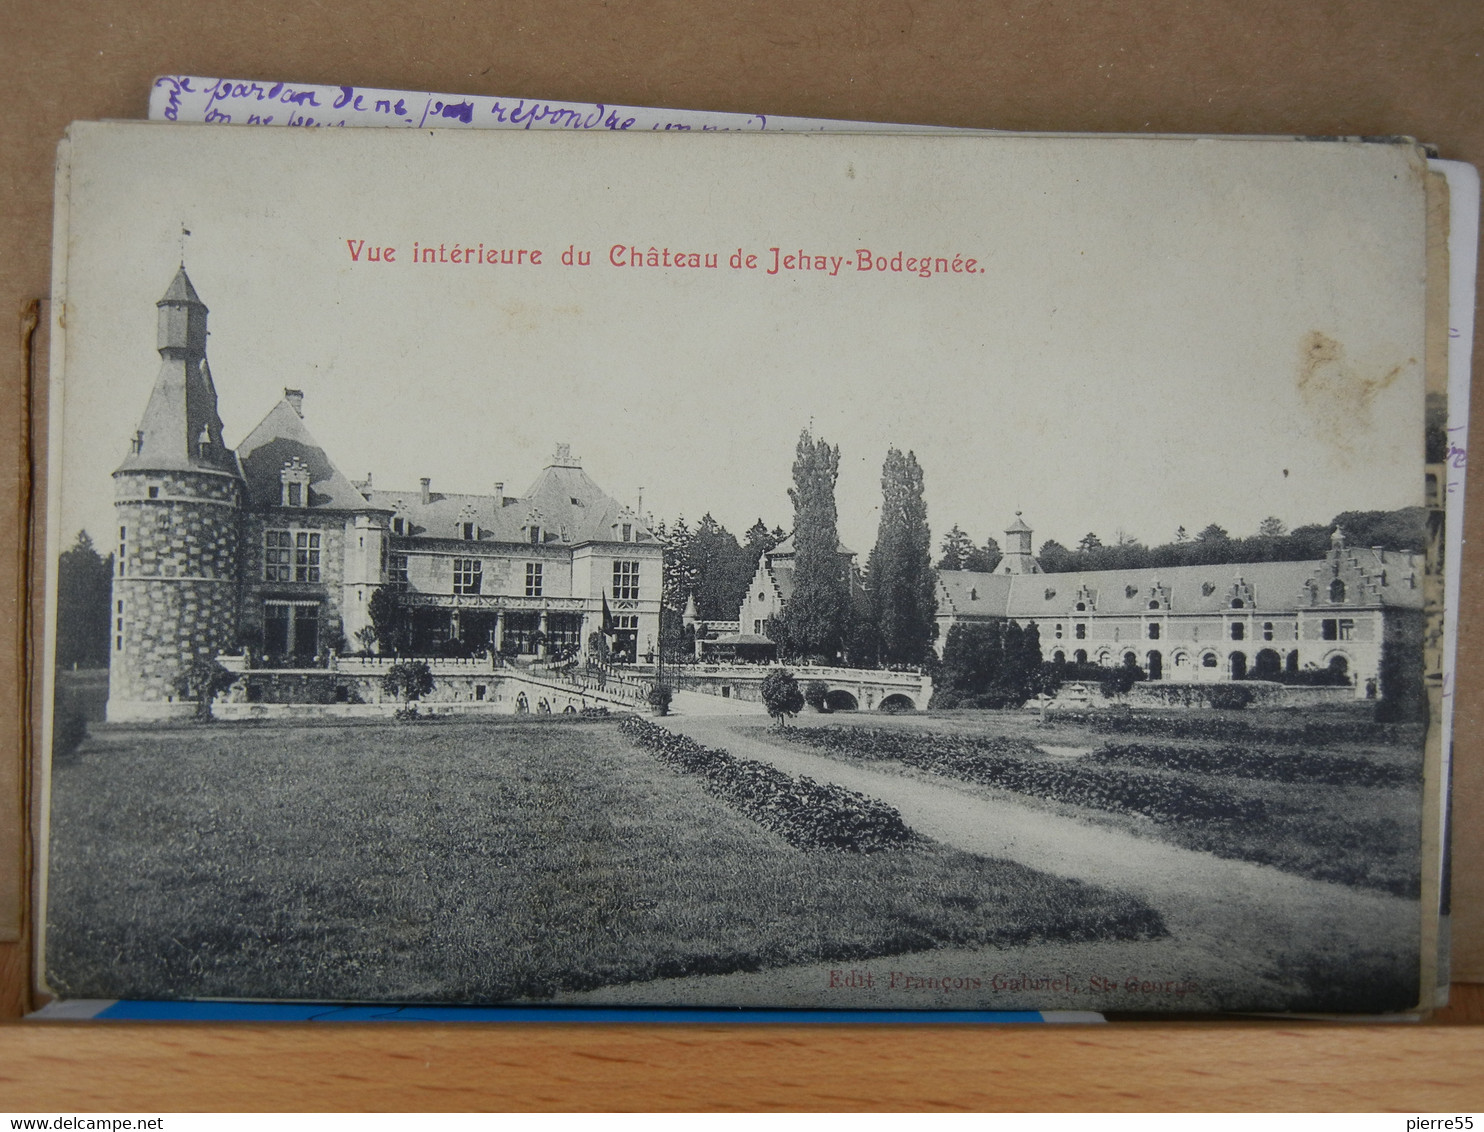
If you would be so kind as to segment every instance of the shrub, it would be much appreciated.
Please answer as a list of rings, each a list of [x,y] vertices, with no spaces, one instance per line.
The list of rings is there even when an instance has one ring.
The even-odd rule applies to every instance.
[[[370,657],[377,642],[377,633],[375,628],[369,624],[359,629],[354,635],[358,648],[357,655],[363,657]]]
[[[805,703],[819,712],[825,712],[829,710],[827,702],[828,686],[821,680],[811,680],[806,685],[803,691]]]
[[[1100,684],[1102,694],[1106,699],[1129,693],[1135,683],[1146,680],[1147,676],[1142,668],[1127,662],[1115,668],[1105,669]]]
[[[175,681],[175,687],[178,694],[197,703],[195,716],[199,721],[212,719],[212,701],[216,695],[230,687],[236,681],[236,676],[227,670],[214,659],[197,657]]]
[[[366,610],[382,654],[393,654],[403,652],[408,645],[405,618],[397,593],[386,586],[379,586],[372,591]]]
[[[59,758],[72,753],[87,736],[88,732],[86,719],[82,711],[74,705],[70,705],[64,709],[59,709],[54,712],[52,751],[53,758]]]
[[[404,705],[420,699],[434,689],[434,679],[427,663],[422,661],[403,661],[392,665],[383,676],[383,689],[389,694],[394,695],[401,699]],[[417,715],[414,709],[413,716]]]
[[[780,727],[785,725],[786,718],[797,714],[804,707],[805,701],[796,679],[790,671],[780,668],[772,671],[763,679],[760,690],[765,704],[770,715]]]
[[[1212,708],[1231,710],[1247,708],[1256,698],[1253,690],[1238,683],[1212,685],[1209,694],[1209,701]]]
[[[658,715],[663,716],[667,715],[673,698],[673,691],[668,685],[657,683],[648,688],[647,701],[649,705]]]

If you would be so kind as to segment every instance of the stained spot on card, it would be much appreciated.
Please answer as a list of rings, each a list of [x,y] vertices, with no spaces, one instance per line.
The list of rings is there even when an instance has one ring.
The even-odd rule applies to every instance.
[[[1373,406],[1377,396],[1397,381],[1407,368],[1417,363],[1412,356],[1401,362],[1356,360],[1349,357],[1342,343],[1317,329],[1305,335],[1300,344],[1297,386],[1303,405],[1312,417],[1316,436],[1344,461],[1363,448],[1373,423]]]
[[[856,174],[854,168],[853,163],[847,163],[846,173],[847,179],[854,179]]]
[[[582,314],[582,308],[577,305],[548,306],[515,301],[502,306],[508,330],[533,332],[551,325],[566,325]]]

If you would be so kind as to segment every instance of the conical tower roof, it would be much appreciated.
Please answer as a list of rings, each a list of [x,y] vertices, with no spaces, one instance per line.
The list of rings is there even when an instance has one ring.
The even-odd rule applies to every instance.
[[[158,303],[160,371],[128,454],[116,471],[213,471],[237,474],[236,456],[224,445],[216,392],[205,354],[205,322],[207,312],[182,266]]]
[[[204,306],[193,286],[182,264],[167,290],[157,305],[174,302],[188,302]]]

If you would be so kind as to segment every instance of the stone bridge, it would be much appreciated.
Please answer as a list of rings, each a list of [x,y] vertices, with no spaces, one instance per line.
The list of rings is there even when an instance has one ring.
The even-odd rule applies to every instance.
[[[666,670],[665,681],[677,687],[729,698],[761,702],[761,682],[772,671],[784,666],[793,673],[802,689],[815,680],[827,686],[826,704],[833,711],[878,710],[921,710],[926,708],[933,691],[931,677],[917,672],[843,668],[805,665],[791,666],[736,664],[694,664]]]

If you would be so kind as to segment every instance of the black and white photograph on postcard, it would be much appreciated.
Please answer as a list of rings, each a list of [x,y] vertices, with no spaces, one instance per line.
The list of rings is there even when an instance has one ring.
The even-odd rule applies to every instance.
[[[1429,274],[1426,155],[1408,142],[1013,137],[627,136],[284,130],[112,124],[74,126],[59,155],[48,499],[50,754],[43,952],[46,985],[60,997],[982,1010],[1403,1012],[1427,998],[1437,909],[1424,660],[1438,518],[1425,497]]]

